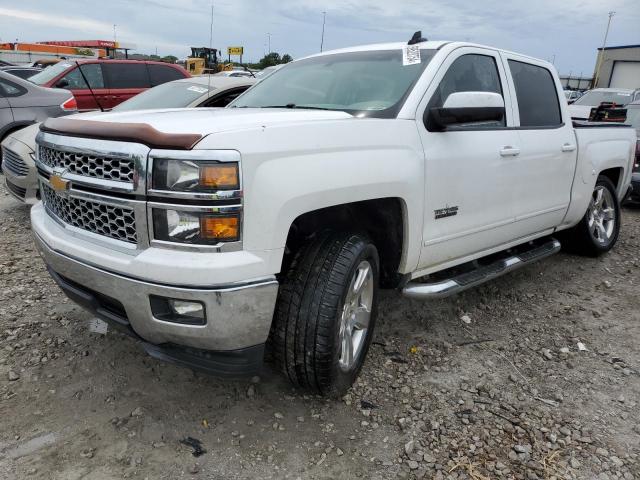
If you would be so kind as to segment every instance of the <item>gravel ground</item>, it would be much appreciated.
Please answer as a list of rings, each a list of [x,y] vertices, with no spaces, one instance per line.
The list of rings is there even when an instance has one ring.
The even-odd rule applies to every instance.
[[[144,479],[333,478],[524,479],[640,479],[640,423],[637,416],[640,397],[640,340],[638,288],[640,284],[640,211],[625,210],[622,234],[616,250],[597,260],[561,254],[454,298],[429,302],[410,301],[394,293],[383,293],[375,340],[358,383],[341,401],[329,401],[295,392],[278,374],[267,372],[260,378],[236,382],[224,381],[153,360],[144,354],[134,340],[109,330],[105,336],[88,331],[89,315],[66,300],[49,277],[32,243],[27,207],[10,198],[1,187],[0,202],[0,478],[85,479],[137,478]]]

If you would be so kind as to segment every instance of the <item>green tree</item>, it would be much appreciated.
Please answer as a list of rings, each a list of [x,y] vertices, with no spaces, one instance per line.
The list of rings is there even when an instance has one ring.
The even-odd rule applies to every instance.
[[[291,62],[293,59],[289,54],[285,54],[281,57],[279,53],[275,52],[271,52],[263,57],[256,65],[258,68],[263,69],[267,67],[273,66],[277,65]]]
[[[176,56],[170,55],[168,55],[161,58],[161,60],[162,62],[171,63],[173,64],[177,62],[178,58]]]

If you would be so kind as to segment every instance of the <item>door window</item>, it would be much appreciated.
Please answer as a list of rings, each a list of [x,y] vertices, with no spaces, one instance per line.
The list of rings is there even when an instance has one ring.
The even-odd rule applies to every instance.
[[[108,63],[103,64],[108,78],[109,89],[116,89],[150,88],[149,76],[147,70],[147,65],[144,63]]]
[[[168,66],[152,64],[148,64],[148,68],[151,84],[151,86],[155,86],[171,81],[181,79],[186,77],[178,69]]]
[[[502,95],[502,89],[498,69],[494,57],[485,55],[475,54],[467,54],[460,57],[453,62],[439,84],[430,101],[428,108],[441,108],[450,94],[460,92],[492,92]],[[504,117],[499,126],[506,126]]]
[[[544,67],[513,60],[508,60],[509,66],[514,83],[519,110],[520,122],[521,127],[555,127],[562,124],[561,115],[556,86],[551,72]]]
[[[100,89],[104,88],[104,81],[100,64],[95,63],[93,64],[82,64],[72,70],[63,77],[58,83],[63,82],[67,84],[64,88],[71,89],[86,89],[88,88],[85,77],[89,83],[91,89]],[[78,69],[81,68],[82,72]]]

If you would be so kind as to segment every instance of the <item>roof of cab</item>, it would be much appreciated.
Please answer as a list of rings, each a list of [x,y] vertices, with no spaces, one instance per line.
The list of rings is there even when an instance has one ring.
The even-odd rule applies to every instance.
[[[426,41],[417,43],[421,49],[438,50],[445,46],[449,46],[453,49],[462,47],[483,48],[499,51],[503,53],[510,54],[544,63],[550,65],[550,63],[535,57],[517,52],[513,52],[496,47],[467,42],[439,40],[437,41]],[[331,50],[311,55],[303,58],[311,58],[319,56],[343,53],[354,52],[389,50],[398,50],[407,45],[407,42],[393,42],[391,43],[370,44],[350,47],[339,49]]]

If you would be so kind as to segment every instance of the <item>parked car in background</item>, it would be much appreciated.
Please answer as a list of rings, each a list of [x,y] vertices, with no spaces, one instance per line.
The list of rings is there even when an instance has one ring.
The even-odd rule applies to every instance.
[[[62,61],[33,76],[29,80],[38,85],[49,87],[64,88],[72,91],[78,103],[78,111],[99,110],[109,110],[126,100],[149,88],[174,80],[191,77],[189,73],[183,68],[177,65],[160,62],[145,61],[96,59],[97,60],[67,61]]]
[[[229,71],[222,71],[215,74],[213,74],[217,76],[228,77],[250,77],[254,78],[255,77],[255,73],[249,71],[243,70],[233,70]]]
[[[34,67],[45,69],[58,63],[65,60],[64,58],[43,58],[45,59],[40,59],[33,62],[32,65]]]
[[[284,66],[284,64],[278,64],[280,65],[271,66],[267,67],[262,70],[255,72],[255,77],[259,80],[261,80],[265,78],[276,71],[280,68]]]
[[[598,107],[602,102],[613,103],[622,106],[632,102],[634,97],[634,90],[627,89],[601,88],[597,88],[588,91],[569,106],[569,111],[571,118],[579,120],[588,120],[593,107]]]
[[[76,119],[47,119],[37,136],[37,163],[43,201],[30,210],[35,242],[54,280],[71,299],[139,340],[151,356],[226,376],[260,373],[267,341],[272,359],[295,385],[325,395],[343,395],[358,375],[373,337],[379,288],[398,289],[411,298],[434,299],[459,292],[559,251],[561,242],[593,257],[615,246],[620,228],[620,203],[630,184],[635,131],[621,124],[602,125],[571,121],[556,70],[549,62],[468,42],[412,41],[413,45],[389,43],[330,51],[292,62],[253,86],[224,109],[193,109],[86,114]]]
[[[638,139],[636,145],[635,160],[632,177],[632,185],[633,189],[628,200],[631,204],[640,205],[640,99],[626,106],[627,110],[627,118],[625,123],[631,125],[635,128]]]
[[[5,178],[5,182],[7,189],[15,198],[28,204],[35,204],[38,200],[38,191],[37,172],[34,161],[35,157],[35,137],[39,130],[40,123],[36,123],[16,131],[8,135],[1,144],[0,148],[1,152],[2,168]]]
[[[123,112],[135,110],[204,107],[224,107],[258,81],[252,78],[221,77],[213,75],[196,77],[169,82],[147,90],[115,107],[112,112]],[[11,133],[3,143],[3,152],[8,166],[5,170],[5,181],[8,189],[17,199],[29,204],[38,202],[38,192],[37,173],[34,160],[36,146],[35,139],[38,132],[39,123]]]
[[[574,102],[583,95],[583,92],[578,90],[564,90],[564,93],[565,97],[569,104],[571,104]]]
[[[31,124],[42,121],[49,117],[56,117],[77,112],[76,100],[68,90],[41,87],[8,73],[0,71],[0,142],[11,132]]]
[[[32,67],[10,66],[4,66],[0,67],[0,71],[3,71],[19,77],[23,79],[27,79],[32,76],[42,71],[41,68]]]
[[[234,77],[211,75],[209,76],[200,76],[169,82],[150,89],[116,106],[112,111],[126,111],[148,109],[184,108],[201,107],[224,107],[257,81],[250,77]]]

